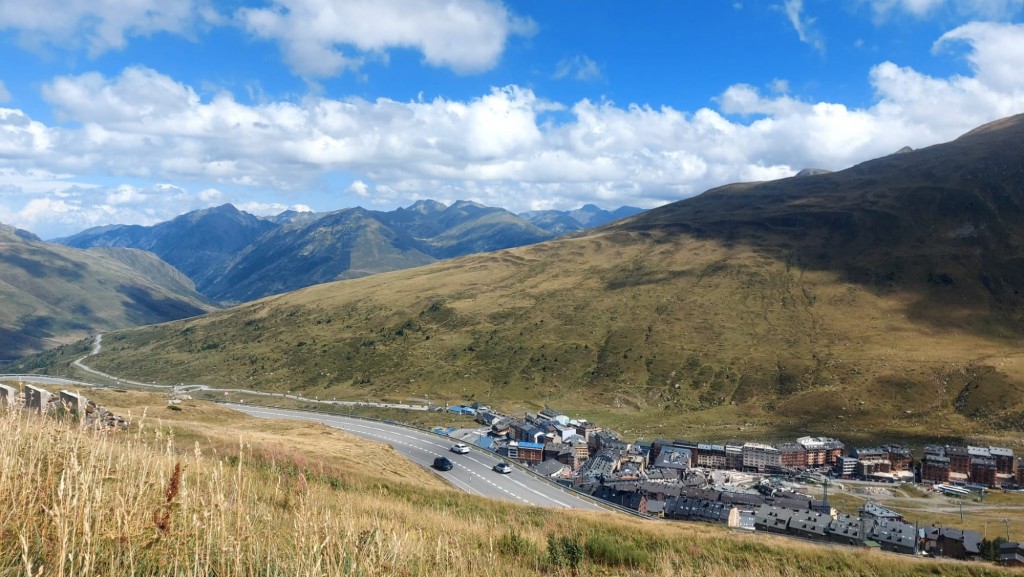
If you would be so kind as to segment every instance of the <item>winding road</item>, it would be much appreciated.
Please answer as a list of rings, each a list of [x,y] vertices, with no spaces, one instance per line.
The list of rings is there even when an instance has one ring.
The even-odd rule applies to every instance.
[[[494,454],[472,447],[468,454],[455,454],[449,450],[454,441],[436,434],[391,423],[311,412],[224,403],[227,407],[256,417],[265,418],[312,421],[343,430],[364,438],[389,445],[415,463],[433,471],[453,486],[467,493],[485,497],[550,508],[566,508],[605,511],[610,509],[519,466],[515,466],[511,474],[500,474],[493,470],[494,465],[501,460]],[[99,353],[102,347],[102,335],[97,335],[90,353],[72,362],[77,369],[121,384],[180,392],[229,392],[345,406],[365,406],[414,410],[428,410],[426,405],[344,401],[322,401],[289,394],[262,392],[243,389],[223,389],[200,385],[161,385],[130,380],[105,373],[88,366],[82,361]],[[97,387],[106,386],[63,378],[34,375],[0,375],[0,380],[28,382],[50,385],[73,385]],[[449,457],[455,467],[450,471],[444,472],[433,469],[431,465],[437,456]]]

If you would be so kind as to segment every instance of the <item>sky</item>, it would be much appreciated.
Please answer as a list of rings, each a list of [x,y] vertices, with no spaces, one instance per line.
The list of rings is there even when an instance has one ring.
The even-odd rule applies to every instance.
[[[0,221],[52,239],[104,224],[155,224],[187,211],[229,203],[256,215],[272,215],[287,209],[325,211],[357,206],[388,211],[422,199],[471,200],[512,210],[573,209],[589,202],[610,210],[625,205],[652,208],[731,182],[783,178],[809,167],[837,170],[911,146],[917,148],[948,141],[981,124],[1024,111],[1024,0],[555,0],[510,2],[478,0],[0,0]]]

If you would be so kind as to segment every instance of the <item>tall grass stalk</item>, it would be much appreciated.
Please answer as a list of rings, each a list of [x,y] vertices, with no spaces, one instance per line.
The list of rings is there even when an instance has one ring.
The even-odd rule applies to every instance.
[[[921,574],[996,575],[997,569],[979,564],[925,563],[892,556],[806,545],[750,535],[736,536],[718,528],[519,507],[373,477],[371,471],[353,472],[342,482],[279,452],[270,453],[241,439],[236,454],[205,454],[197,448],[180,449],[170,431],[136,425],[126,434],[82,428],[76,423],[15,412],[1,412],[0,423],[0,492],[7,506],[0,509],[0,575],[62,576],[75,577],[144,575],[207,576],[470,576],[526,576],[566,574],[570,567],[551,565],[547,535],[586,543],[591,552],[570,569],[580,574],[769,576],[829,574],[895,576]],[[614,554],[620,546],[629,556]]]

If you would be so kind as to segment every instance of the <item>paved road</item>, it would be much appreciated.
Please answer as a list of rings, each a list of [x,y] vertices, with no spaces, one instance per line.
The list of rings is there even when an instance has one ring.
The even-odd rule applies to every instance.
[[[430,469],[460,490],[476,495],[550,508],[570,508],[590,510],[607,510],[597,505],[517,467],[509,474],[496,473],[492,468],[500,459],[493,454],[473,448],[469,454],[459,455],[448,450],[454,442],[429,433],[394,425],[345,417],[280,409],[273,409],[242,405],[226,404],[231,408],[254,416],[266,418],[307,420],[319,422],[371,440],[388,444],[419,465],[430,467],[436,456],[447,456],[456,467],[447,473]]]

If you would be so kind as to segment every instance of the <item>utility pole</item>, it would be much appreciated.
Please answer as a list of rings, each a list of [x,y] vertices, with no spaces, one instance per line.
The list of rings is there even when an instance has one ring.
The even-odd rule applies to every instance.
[[[1007,540],[1009,543],[1010,539],[1009,520],[1008,518],[1004,518],[1004,523],[1006,527]]]

